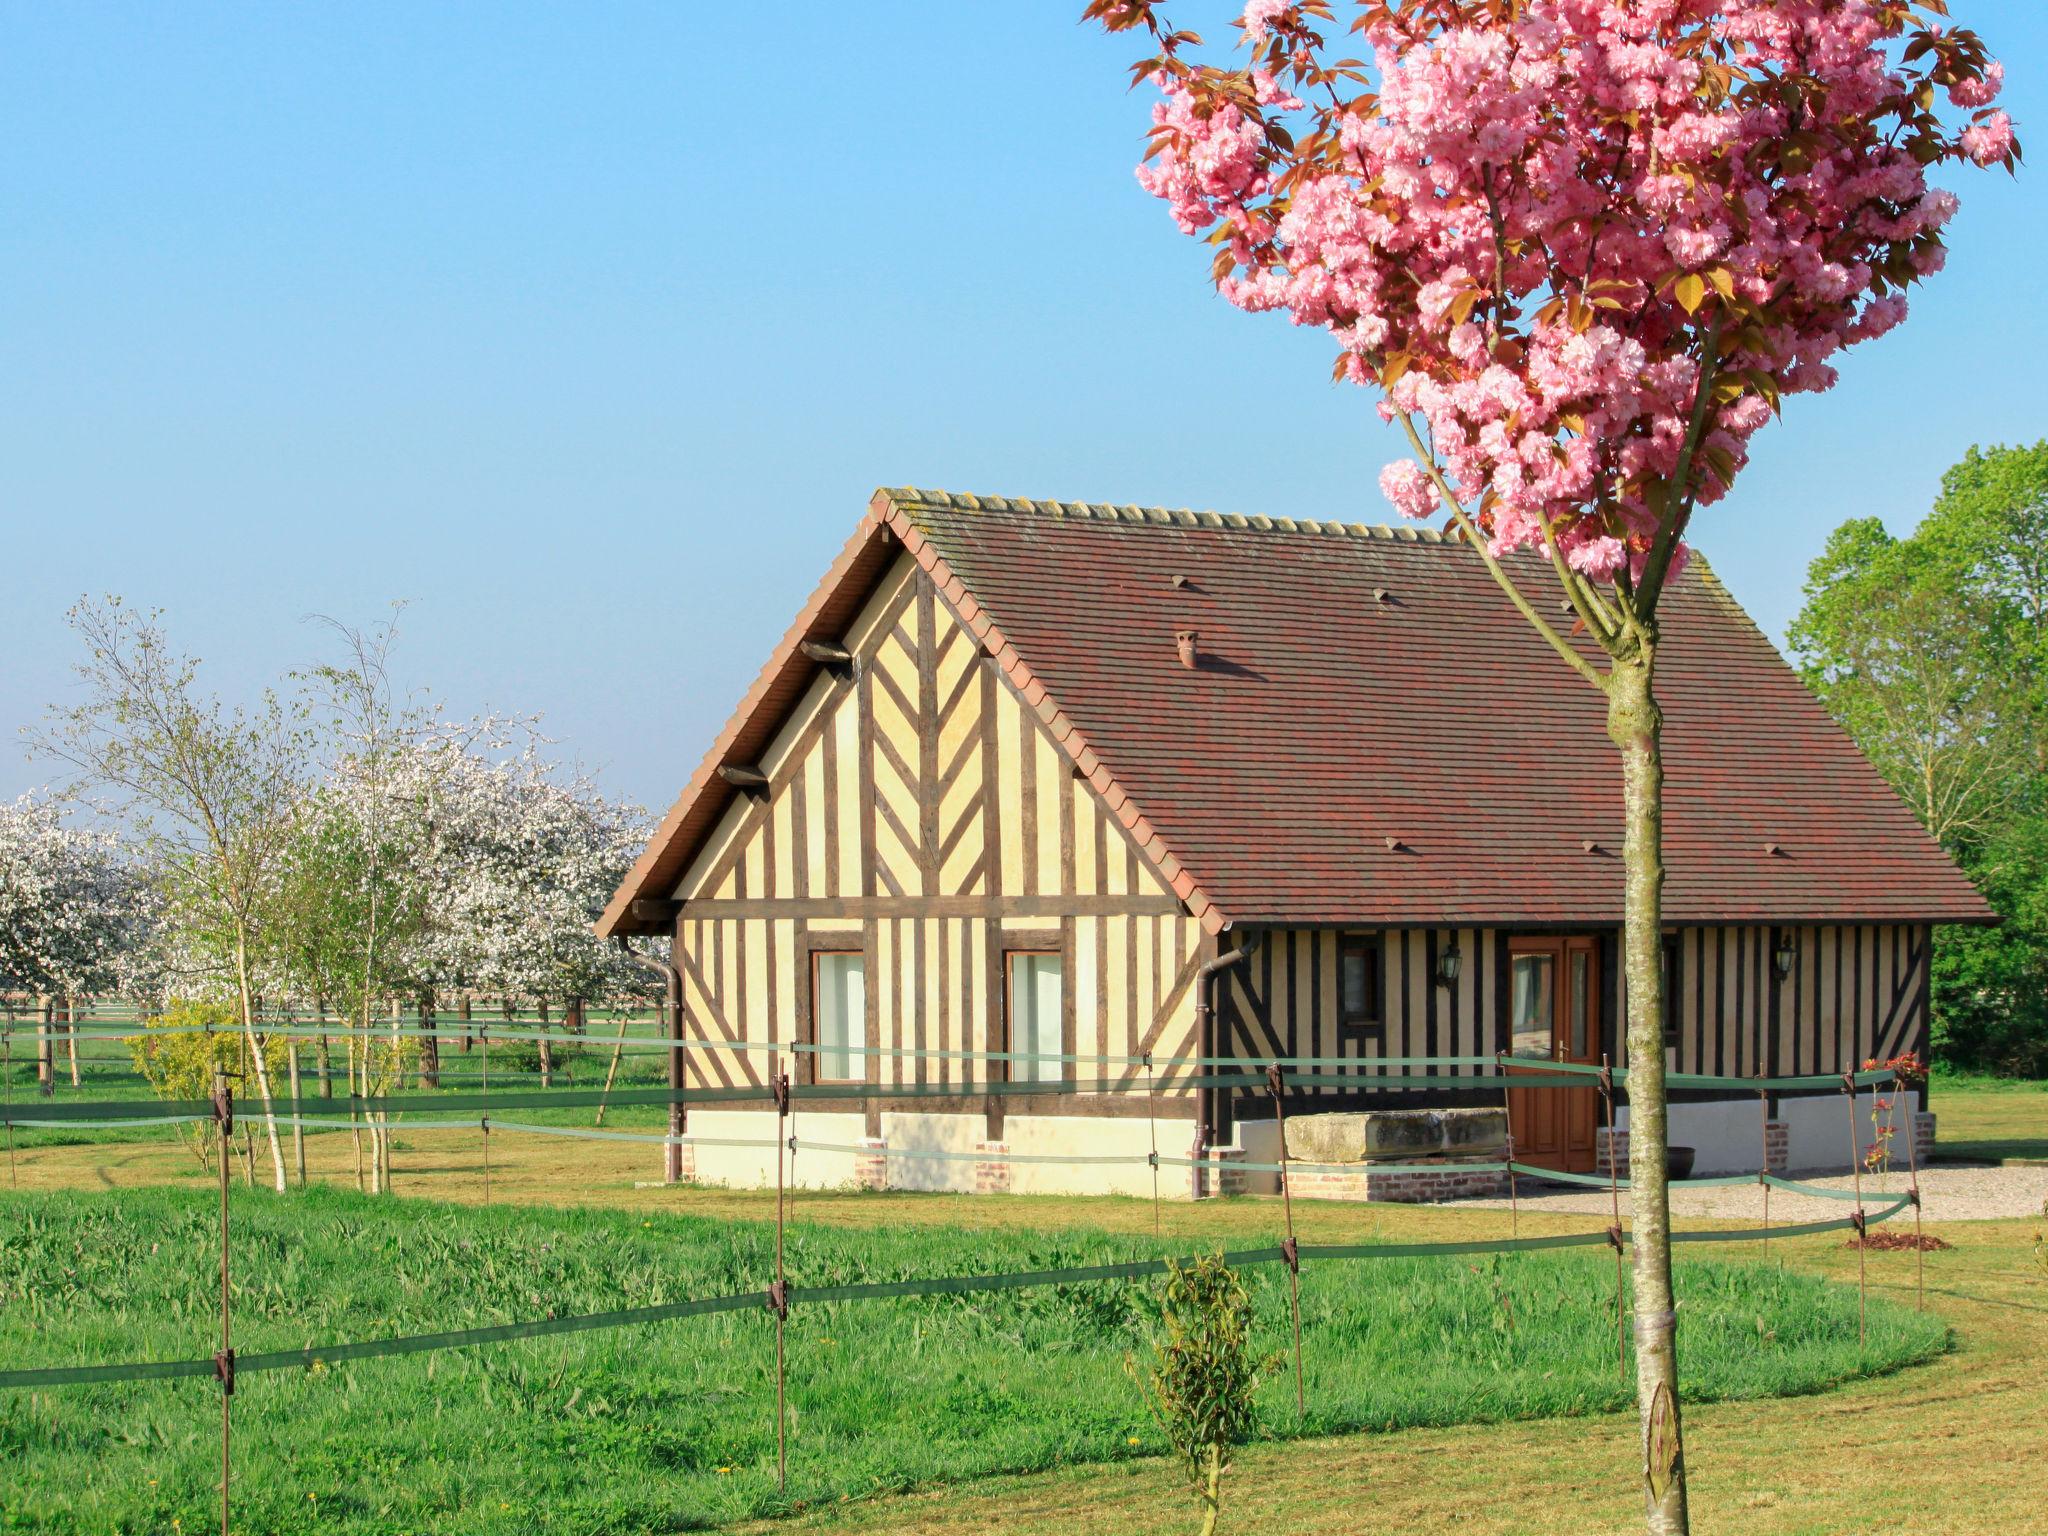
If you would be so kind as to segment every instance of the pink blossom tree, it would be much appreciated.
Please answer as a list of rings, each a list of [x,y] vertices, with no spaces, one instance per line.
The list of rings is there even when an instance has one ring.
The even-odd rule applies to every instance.
[[[1649,1529],[1687,1529],[1670,1275],[1660,949],[1662,876],[1660,717],[1654,689],[1661,594],[1683,571],[1693,512],[1723,499],[1783,397],[1832,387],[1837,353],[1901,323],[1909,287],[1940,270],[1956,197],[1928,179],[1945,162],[2013,168],[2020,156],[2008,115],[1994,106],[2003,75],[1975,34],[1945,25],[1946,0],[1351,0],[1348,31],[1363,57],[1344,57],[1335,0],[1249,0],[1237,24],[1250,57],[1203,63],[1203,39],[1168,22],[1156,0],[1091,0],[1086,17],[1151,41],[1133,76],[1161,92],[1141,182],[1214,249],[1213,278],[1230,303],[1325,329],[1337,343],[1336,376],[1373,387],[1413,454],[1380,473],[1381,490],[1405,517],[1444,517],[1564,664],[1603,694],[1621,762],[1626,821],[1626,974],[1638,1393]],[[1569,634],[1551,623],[1526,587],[1545,568],[1576,615]]]

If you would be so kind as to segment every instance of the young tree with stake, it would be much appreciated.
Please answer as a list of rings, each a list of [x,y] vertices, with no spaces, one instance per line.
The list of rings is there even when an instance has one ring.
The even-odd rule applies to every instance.
[[[1941,269],[1954,195],[1929,185],[1928,171],[1950,161],[2011,167],[2019,156],[2009,117],[1993,107],[2003,74],[1973,33],[1936,24],[1945,0],[1361,0],[1343,6],[1369,60],[1345,57],[1336,0],[1250,0],[1239,21],[1248,60],[1200,63],[1201,38],[1168,22],[1156,0],[1090,0],[1086,17],[1151,41],[1133,76],[1162,92],[1142,183],[1215,249],[1213,277],[1231,303],[1325,329],[1337,343],[1336,376],[1382,390],[1381,412],[1413,454],[1380,474],[1383,492],[1406,517],[1444,516],[1559,660],[1604,696],[1621,767],[1625,819],[1625,951],[1638,1387],[1647,1524],[1654,1533],[1687,1529],[1669,1258],[1661,969],[1661,755],[1655,683],[1661,593],[1683,571],[1693,511],[1723,499],[1783,396],[1832,387],[1834,355],[1903,321],[1906,289]],[[1555,627],[1529,589],[1541,569],[1560,587],[1576,622]]]
[[[29,732],[30,750],[69,764],[83,779],[121,799],[162,871],[203,923],[218,931],[228,955],[234,996],[268,1136],[275,1189],[286,1190],[286,1171],[256,1017],[254,977],[267,895],[284,860],[306,769],[304,736],[296,712],[267,692],[254,710],[231,709],[198,689],[196,660],[172,650],[155,614],[138,613],[109,598],[75,604],[68,617],[87,654],[77,669],[84,697],[71,706],[52,706],[42,729]]]

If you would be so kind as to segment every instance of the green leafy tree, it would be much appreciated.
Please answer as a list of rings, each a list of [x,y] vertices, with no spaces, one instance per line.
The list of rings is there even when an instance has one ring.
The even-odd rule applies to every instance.
[[[1805,603],[1788,636],[1810,684],[1929,829],[1971,874],[2003,921],[1997,928],[1938,928],[1932,970],[1933,1054],[1948,1064],[2030,1075],[2048,1072],[2048,441],[2030,447],[1973,449],[1946,474],[1935,507],[1911,536],[1896,539],[1873,517],[1839,526],[1809,571]]]
[[[1183,1462],[1202,1508],[1201,1536],[1214,1536],[1220,1517],[1222,1484],[1230,1445],[1246,1440],[1256,1428],[1255,1396],[1266,1361],[1255,1354],[1252,1344],[1253,1309],[1244,1284],[1220,1253],[1187,1261],[1170,1260],[1162,1294],[1162,1332],[1143,1380],[1152,1413]]]

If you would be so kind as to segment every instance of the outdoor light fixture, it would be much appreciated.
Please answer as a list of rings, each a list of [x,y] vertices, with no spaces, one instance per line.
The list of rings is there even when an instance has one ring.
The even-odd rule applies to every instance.
[[[1439,953],[1436,970],[1436,979],[1440,985],[1449,986],[1455,983],[1459,975],[1461,964],[1461,956],[1455,938]]]
[[[1780,979],[1788,978],[1792,970],[1795,952],[1792,936],[1789,931],[1780,929],[1773,958],[1774,967],[1777,975]]]

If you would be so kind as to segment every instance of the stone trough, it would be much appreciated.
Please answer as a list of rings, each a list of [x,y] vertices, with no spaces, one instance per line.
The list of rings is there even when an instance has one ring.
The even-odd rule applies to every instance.
[[[1286,1155],[1291,1163],[1315,1165],[1289,1168],[1291,1192],[1306,1198],[1422,1203],[1462,1198],[1497,1197],[1507,1192],[1505,1110],[1500,1108],[1453,1108],[1295,1114],[1286,1119]],[[1376,1169],[1376,1165],[1399,1165],[1400,1171]]]

